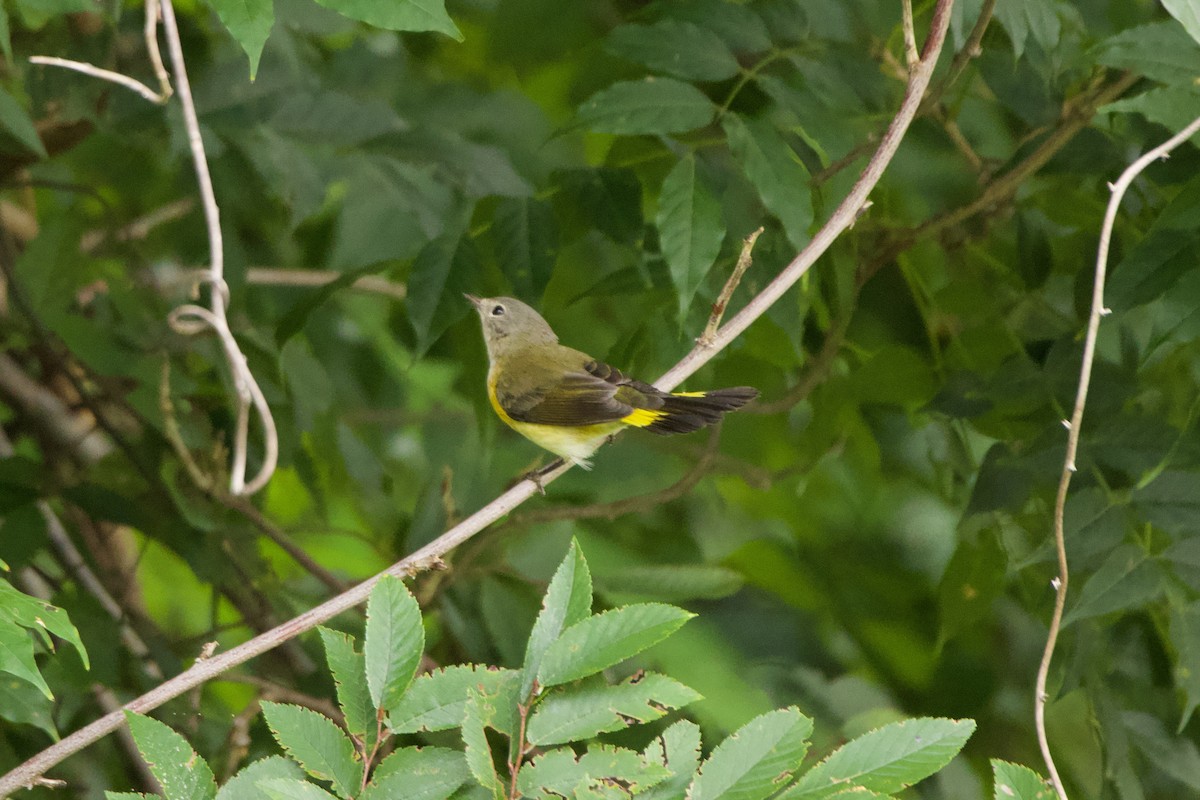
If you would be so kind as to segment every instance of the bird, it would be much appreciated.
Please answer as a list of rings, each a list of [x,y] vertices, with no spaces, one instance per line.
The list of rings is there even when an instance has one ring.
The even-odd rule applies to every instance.
[[[758,396],[758,390],[744,386],[700,392],[665,392],[649,384],[623,375],[622,371],[562,344],[546,320],[530,306],[512,297],[486,298],[465,294],[480,316],[489,362],[487,393],[492,407],[503,422],[544,449],[585,469],[591,469],[589,458],[613,434],[626,427],[642,428],[656,434],[684,434],[717,423],[724,413],[740,408]]]

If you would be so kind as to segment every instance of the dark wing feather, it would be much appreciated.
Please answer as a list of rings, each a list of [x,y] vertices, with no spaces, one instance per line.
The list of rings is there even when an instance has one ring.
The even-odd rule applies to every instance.
[[[600,362],[589,361],[582,365],[582,371],[567,372],[557,383],[520,392],[506,392],[503,385],[497,386],[497,400],[512,419],[526,423],[568,426],[581,426],[621,420],[637,408],[659,408],[662,404],[659,393],[647,384],[626,378],[618,370]]]

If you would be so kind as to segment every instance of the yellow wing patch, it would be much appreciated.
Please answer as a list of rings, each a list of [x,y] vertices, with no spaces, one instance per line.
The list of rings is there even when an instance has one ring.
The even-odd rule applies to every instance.
[[[641,427],[649,426],[662,417],[666,415],[665,411],[659,410],[641,409],[637,409],[621,419],[621,421],[632,426]]]

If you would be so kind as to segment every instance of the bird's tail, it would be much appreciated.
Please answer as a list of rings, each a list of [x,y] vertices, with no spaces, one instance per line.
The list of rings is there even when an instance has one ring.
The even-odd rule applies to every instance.
[[[758,391],[751,387],[735,387],[704,392],[683,392],[662,395],[663,405],[653,412],[655,418],[643,427],[647,430],[659,434],[688,433],[715,423],[726,413],[740,408],[758,396]]]

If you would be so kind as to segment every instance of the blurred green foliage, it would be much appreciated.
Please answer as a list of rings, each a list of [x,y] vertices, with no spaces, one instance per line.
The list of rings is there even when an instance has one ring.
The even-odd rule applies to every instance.
[[[222,213],[233,327],[281,428],[281,469],[249,510],[196,488],[170,439],[222,484],[235,417],[219,344],[172,334],[165,321],[210,256],[199,208],[144,228],[130,225],[196,193],[180,113],[79,74],[27,64],[30,54],[74,57],[148,79],[139,8],[65,0],[13,0],[0,15],[0,46],[8,63],[0,96],[0,253],[5,271],[1,372],[32,379],[34,403],[7,381],[0,390],[0,419],[16,453],[0,466],[0,553],[17,587],[67,611],[92,661],[88,672],[71,653],[36,656],[53,703],[29,682],[0,683],[0,769],[14,765],[102,713],[89,688],[98,682],[128,700],[189,663],[208,640],[226,648],[327,598],[332,588],[263,534],[265,519],[342,582],[374,574],[491,499],[540,455],[496,420],[485,400],[483,342],[460,292],[515,293],[540,308],[565,342],[650,380],[692,347],[748,233],[765,225],[734,309],[781,269],[846,192],[900,101],[904,73],[899,4],[882,0],[581,0],[457,0],[421,34],[384,29],[418,4],[331,3],[179,4],[183,42]],[[547,580],[575,535],[590,558],[600,602],[672,601],[700,615],[645,660],[706,696],[688,711],[715,740],[769,709],[795,704],[817,720],[812,758],[869,729],[910,715],[976,719],[979,727],[961,756],[916,796],[967,799],[987,796],[991,758],[1038,766],[1031,690],[1053,600],[1051,516],[1108,185],[1130,160],[1200,113],[1200,50],[1180,2],[962,0],[929,98],[862,216],[802,282],[684,388],[752,384],[763,392],[759,406],[731,416],[718,433],[666,440],[633,432],[597,454],[592,473],[573,472],[415,583],[433,661],[519,665]],[[1194,424],[1200,378],[1200,152],[1190,143],[1140,177],[1117,219],[1108,305],[1066,520],[1072,596],[1050,683],[1049,734],[1073,798],[1172,798],[1199,792],[1200,444]],[[235,747],[248,704],[286,688],[332,698],[313,634],[162,710],[223,778],[273,748],[261,722]],[[109,736],[57,770],[80,798],[137,781],[118,739]],[[45,499],[121,610],[115,621],[50,542],[36,502]],[[263,268],[385,278],[408,295],[283,285]],[[974,57],[965,51],[981,11],[995,9]],[[172,432],[160,399],[164,363],[169,365]],[[130,651],[122,626],[145,642],[145,653]],[[932,5],[917,5],[919,39]]]

